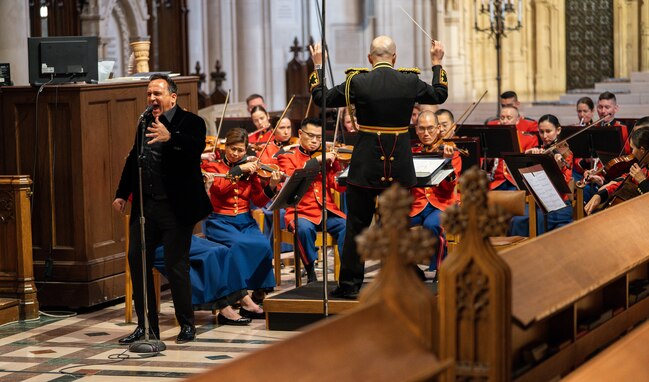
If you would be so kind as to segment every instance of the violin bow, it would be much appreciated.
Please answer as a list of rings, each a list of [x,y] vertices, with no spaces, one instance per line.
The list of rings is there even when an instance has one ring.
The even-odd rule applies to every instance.
[[[337,116],[335,126],[333,139],[331,152],[333,152],[336,144],[336,141],[339,128],[339,125],[341,114],[342,109],[339,108],[337,111]]]
[[[293,95],[289,101],[283,112],[277,122],[265,144],[264,147],[260,153],[259,152],[258,158],[261,158],[263,154],[267,148],[271,140],[274,136],[274,134],[280,123],[285,116],[287,112],[295,97],[295,95]]]
[[[551,152],[558,146],[562,144],[567,142],[570,139],[580,134],[594,126],[595,126],[605,119],[605,118],[609,116],[604,116],[598,120],[584,127],[583,129],[579,130],[571,135],[555,143],[548,147],[543,153],[546,154]]]
[[[219,136],[223,122],[225,115],[230,95],[231,89],[228,89],[225,100],[224,105],[219,123],[219,125],[216,131],[216,139],[213,146],[212,151],[212,153],[215,153],[219,140]]]
[[[445,136],[441,139],[447,139],[451,138],[454,134],[458,126],[462,126],[470,116],[488,92],[486,89],[485,91],[478,100],[473,102],[458,119],[458,122],[455,122],[447,132]],[[459,121],[463,121],[460,124]]]

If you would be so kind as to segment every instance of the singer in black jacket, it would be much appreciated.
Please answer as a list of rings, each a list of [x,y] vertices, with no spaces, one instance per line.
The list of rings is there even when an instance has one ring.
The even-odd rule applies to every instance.
[[[205,145],[206,128],[203,119],[192,113],[185,111],[177,105],[177,86],[169,76],[156,74],[151,76],[147,91],[147,109],[141,117],[135,142],[127,158],[113,204],[117,211],[124,212],[129,195],[133,197],[130,224],[130,243],[128,255],[131,272],[138,326],[132,334],[119,340],[120,344],[129,344],[144,338],[144,323],[141,246],[140,237],[140,208],[138,155],[141,161],[143,199],[146,241],[148,317],[151,337],[159,339],[158,315],[152,278],[154,251],[162,243],[164,247],[164,256],[177,320],[181,327],[177,342],[192,341],[195,337],[195,331],[189,272],[189,252],[192,233],[195,224],[211,212],[211,204],[204,189],[200,167],[200,157]]]

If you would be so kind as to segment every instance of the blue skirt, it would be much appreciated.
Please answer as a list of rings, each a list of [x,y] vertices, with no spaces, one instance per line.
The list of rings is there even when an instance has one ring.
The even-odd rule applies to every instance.
[[[249,290],[267,289],[275,287],[275,279],[273,273],[273,255],[269,240],[261,232],[256,222],[252,217],[250,213],[246,213],[233,216],[211,213],[204,223],[203,231],[207,239],[229,247],[232,255],[236,260],[243,277]]]
[[[210,304],[235,292],[246,289],[246,284],[235,258],[227,247],[192,235],[190,251],[190,277],[192,288],[192,304],[196,306]],[[154,267],[165,276],[163,247],[161,246],[156,249]]]

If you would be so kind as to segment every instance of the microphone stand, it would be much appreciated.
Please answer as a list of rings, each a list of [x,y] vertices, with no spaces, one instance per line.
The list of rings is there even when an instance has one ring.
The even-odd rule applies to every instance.
[[[321,154],[322,158],[321,165],[321,185],[322,207],[322,232],[323,276],[323,314],[326,319],[329,315],[328,286],[328,268],[327,233],[327,218],[326,193],[327,189],[326,181],[327,177],[326,144],[326,93],[322,98],[321,112],[322,114],[322,135]],[[325,36],[325,0],[322,0],[322,9],[320,14],[321,30],[321,38],[322,54],[328,58]],[[326,60],[322,59],[322,86],[326,87]],[[316,11],[318,8],[318,1],[316,0]],[[328,70],[332,70],[330,64]]]
[[[155,355],[166,349],[166,345],[159,339],[149,339],[149,332],[148,304],[147,281],[146,243],[143,193],[142,161],[147,127],[147,115],[151,115],[148,107],[142,114],[138,121],[139,152],[138,153],[138,186],[140,214],[139,218],[140,230],[142,269],[143,299],[143,308],[145,336],[144,340],[134,342],[129,347],[129,352]]]

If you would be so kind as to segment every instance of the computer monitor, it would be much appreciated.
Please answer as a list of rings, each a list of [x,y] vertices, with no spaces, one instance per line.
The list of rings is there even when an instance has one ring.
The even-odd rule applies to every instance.
[[[29,82],[33,85],[41,85],[45,83],[56,83],[79,82],[98,83],[98,38],[94,36],[58,36],[56,37],[28,37]]]

